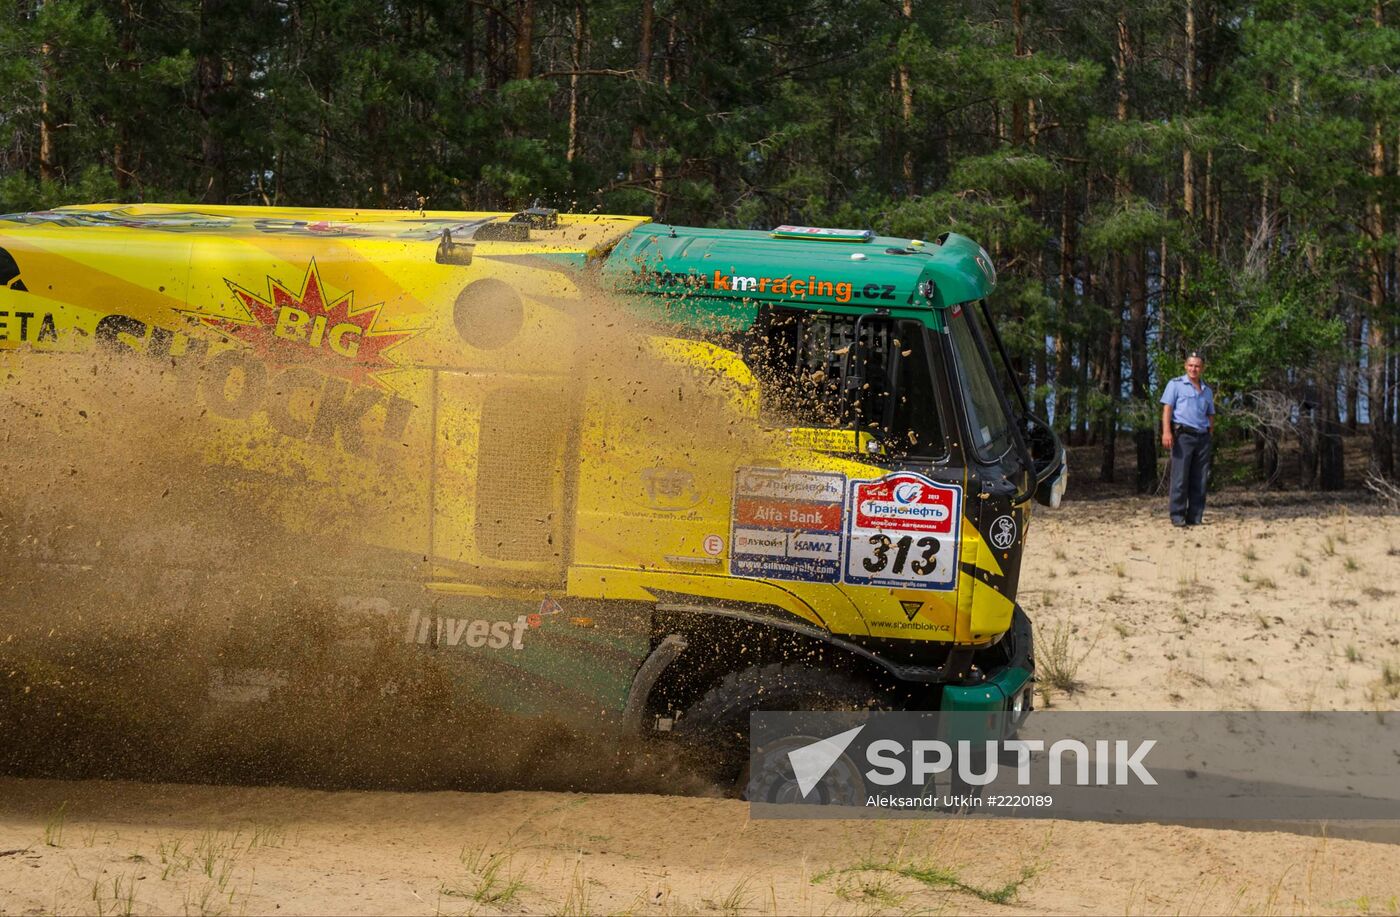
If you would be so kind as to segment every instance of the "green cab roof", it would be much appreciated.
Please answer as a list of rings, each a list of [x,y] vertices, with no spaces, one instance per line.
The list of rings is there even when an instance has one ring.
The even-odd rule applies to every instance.
[[[950,232],[929,242],[875,235],[864,241],[823,237],[798,238],[761,231],[709,229],[647,224],[623,236],[601,269],[606,282],[619,291],[655,296],[668,300],[701,300],[710,309],[727,305],[738,325],[749,325],[759,303],[860,312],[881,308],[942,308],[986,297],[995,286],[995,271],[986,253],[973,240]]]

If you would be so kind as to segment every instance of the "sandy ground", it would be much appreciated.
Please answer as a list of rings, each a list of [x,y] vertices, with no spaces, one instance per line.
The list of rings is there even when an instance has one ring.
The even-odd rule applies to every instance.
[[[751,822],[745,803],[722,799],[608,795],[337,792],[0,779],[0,914],[80,913],[733,914],[1008,913],[1400,913],[1400,845],[1285,833],[1040,821]],[[1043,699],[1057,709],[1400,709],[1400,518],[1364,504],[1237,495],[1216,500],[1203,527],[1180,531],[1167,526],[1159,501],[1119,499],[1073,504],[1033,524],[1022,595],[1037,624],[1041,661],[1062,671]]]
[[[1226,913],[1396,913],[1400,846],[1282,834],[1056,822],[858,823],[749,821],[745,804],[732,800],[532,793],[338,793],[123,784],[0,781],[0,913],[276,913],[513,914]]]
[[[1283,494],[1261,496],[1238,491],[1214,500],[1201,527],[1171,528],[1161,499],[1116,499],[1067,505],[1059,512],[1043,512],[1032,523],[1020,598],[1036,625],[1038,661],[1054,663],[1057,630],[1064,648],[1061,664],[1077,685],[1071,693],[1041,681],[1051,708],[1136,710],[1243,709],[1272,710],[1398,710],[1400,701],[1400,515],[1383,513],[1376,504]]]

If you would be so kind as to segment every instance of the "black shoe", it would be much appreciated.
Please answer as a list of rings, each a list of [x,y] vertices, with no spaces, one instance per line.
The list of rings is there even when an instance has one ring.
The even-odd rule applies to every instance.
[[[1172,525],[1176,527],[1186,527],[1187,523],[1184,519],[1177,517],[1173,517],[1171,520]]]

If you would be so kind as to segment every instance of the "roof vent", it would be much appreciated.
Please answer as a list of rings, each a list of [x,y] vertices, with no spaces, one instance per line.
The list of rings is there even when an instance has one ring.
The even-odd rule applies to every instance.
[[[782,225],[773,229],[770,233],[774,238],[805,239],[820,241],[858,243],[867,243],[873,240],[874,234],[872,230],[862,230]]]
[[[524,224],[531,227],[544,230],[556,229],[558,225],[558,210],[542,207],[537,203],[530,208],[515,214],[510,218],[509,222],[517,224]]]

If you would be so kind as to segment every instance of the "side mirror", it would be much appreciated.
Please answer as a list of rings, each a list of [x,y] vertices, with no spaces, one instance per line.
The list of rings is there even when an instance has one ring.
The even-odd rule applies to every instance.
[[[1061,504],[1063,496],[1067,488],[1069,473],[1067,464],[1063,464],[1057,473],[1037,485],[1035,496],[1036,502],[1053,509],[1058,508]]]

